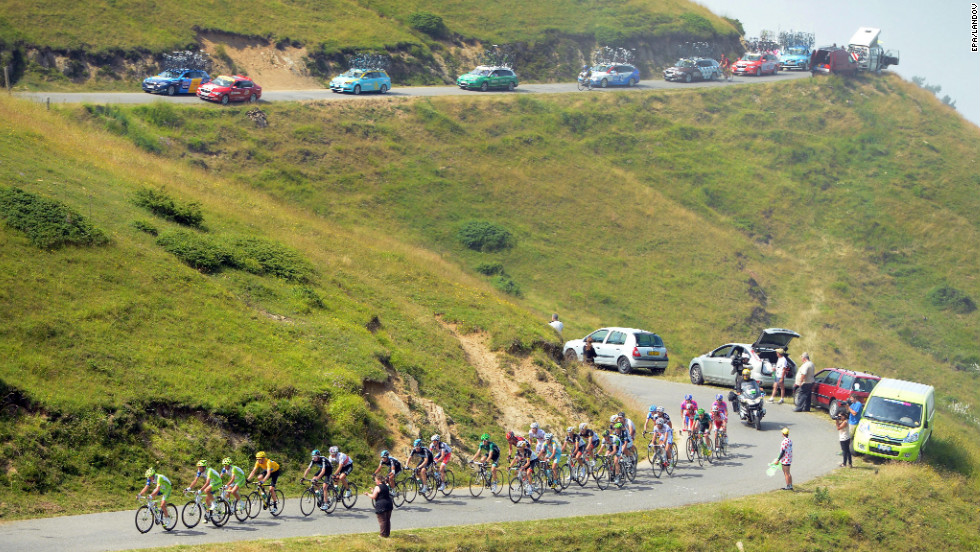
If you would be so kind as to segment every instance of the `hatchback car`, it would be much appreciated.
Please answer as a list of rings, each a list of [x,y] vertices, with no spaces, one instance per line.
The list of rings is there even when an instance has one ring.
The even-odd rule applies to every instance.
[[[821,371],[815,376],[815,380],[812,390],[812,405],[827,409],[830,415],[834,417],[841,412],[842,405],[851,395],[859,399],[861,403],[865,405],[867,397],[881,378],[875,375],[838,368],[830,368]]]
[[[384,70],[378,69],[351,69],[346,72],[334,78],[330,83],[329,88],[335,93],[345,92],[357,95],[363,92],[377,92],[384,95],[391,87],[391,80],[389,75]]]
[[[593,344],[596,354],[595,365],[615,367],[620,373],[627,374],[636,368],[645,368],[656,374],[663,373],[668,365],[668,353],[661,337],[654,333],[639,329],[615,327],[597,329],[584,338],[568,341],[563,345],[564,357],[567,361],[584,361],[584,348],[588,338],[592,338]]]
[[[780,57],[780,70],[797,69],[803,71],[808,71],[810,62],[811,52],[806,46],[793,46],[785,50]]]
[[[699,81],[716,80],[722,78],[722,72],[719,63],[713,59],[695,58],[697,59],[681,59],[663,72],[665,80],[670,81],[682,81],[686,82]]]
[[[591,81],[593,85],[603,88],[610,86],[633,86],[639,83],[640,79],[640,74],[638,69],[632,65],[624,64],[601,64],[592,68]]]
[[[460,88],[469,90],[478,89],[482,91],[486,91],[492,88],[512,90],[518,86],[518,77],[512,69],[505,67],[478,66],[470,72],[458,77],[457,84]]]
[[[176,69],[164,71],[157,75],[144,79],[142,86],[144,92],[162,94],[173,96],[177,94],[195,94],[201,85],[210,82],[210,76],[204,70]]]
[[[779,70],[779,60],[774,54],[764,53],[746,53],[743,57],[736,62],[734,66],[733,73],[740,75],[752,75],[761,76],[767,74],[776,74]]]
[[[200,87],[197,92],[199,98],[210,101],[215,101],[225,105],[233,101],[241,101],[256,102],[261,96],[262,88],[248,77],[240,75],[228,76],[222,76],[218,77],[211,82]]]
[[[706,382],[734,387],[735,378],[732,365],[732,359],[737,356],[748,357],[744,362],[744,367],[752,369],[752,376],[764,387],[773,387],[773,371],[777,358],[776,349],[785,350],[789,370],[785,376],[787,382],[791,381],[795,374],[796,366],[788,352],[788,345],[795,338],[800,337],[797,332],[780,328],[764,329],[758,339],[753,344],[735,343],[726,344],[691,360],[689,364],[689,373],[691,382],[699,385]]]

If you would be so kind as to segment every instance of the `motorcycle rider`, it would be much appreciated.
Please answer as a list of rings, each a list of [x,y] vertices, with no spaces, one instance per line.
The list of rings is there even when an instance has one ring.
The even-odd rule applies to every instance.
[[[751,369],[747,368],[742,369],[740,381],[736,382],[735,394],[732,400],[733,413],[739,413],[744,420],[744,415],[741,413],[740,408],[739,399],[742,392],[742,386],[746,383],[753,381],[752,378]]]

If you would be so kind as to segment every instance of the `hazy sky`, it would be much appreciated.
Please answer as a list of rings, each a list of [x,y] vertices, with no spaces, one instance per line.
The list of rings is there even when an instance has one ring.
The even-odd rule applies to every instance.
[[[971,51],[972,5],[980,4],[980,0],[850,0],[696,0],[717,14],[740,19],[748,37],[758,37],[761,30],[811,32],[815,34],[817,45],[846,44],[857,29],[863,26],[881,28],[880,42],[885,49],[899,50],[900,64],[889,68],[909,81],[914,76],[924,77],[927,84],[942,86],[939,98],[947,94],[956,102],[956,111],[980,127],[980,54]]]

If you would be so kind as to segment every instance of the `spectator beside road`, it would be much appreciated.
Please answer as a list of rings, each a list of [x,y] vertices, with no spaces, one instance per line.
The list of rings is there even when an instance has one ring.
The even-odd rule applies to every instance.
[[[848,429],[850,438],[853,439],[858,423],[859,423],[863,406],[861,402],[852,394],[848,399],[849,406],[848,406],[847,411],[849,414],[848,422],[849,426]]]
[[[559,321],[559,317],[557,313],[554,313],[549,324],[556,332],[561,340],[563,338],[563,322]]]
[[[792,441],[789,437],[790,432],[788,428],[784,427],[781,432],[783,436],[780,448],[780,453],[776,460],[773,461],[773,464],[780,464],[785,478],[786,486],[781,489],[793,491],[792,478],[790,471],[793,453],[793,446]]]
[[[591,336],[586,339],[586,341],[583,350],[584,361],[589,364],[594,364],[595,359],[597,355],[593,345],[593,340]]]
[[[847,417],[842,414],[838,414],[837,418],[835,418],[835,423],[839,433],[839,437],[843,458],[842,463],[839,465],[842,467],[846,466],[853,467],[851,451],[850,452],[851,439],[851,435],[849,431],[849,422]]]
[[[391,526],[390,520],[394,505],[390,493],[390,489],[387,484],[379,475],[375,474],[374,478],[376,485],[371,492],[365,492],[365,495],[372,499],[375,505],[375,509],[380,528],[379,535],[383,538],[388,538],[390,534]]]
[[[803,362],[796,375],[794,389],[794,397],[797,390],[800,394],[800,399],[797,403],[795,410],[797,412],[803,411],[808,412],[811,410],[812,389],[814,381],[814,366],[807,351],[800,356]]]
[[[782,404],[784,401],[785,387],[785,377],[788,364],[785,355],[784,349],[780,348],[776,350],[777,360],[773,376],[774,380],[772,394],[769,400],[770,403],[774,402],[777,388],[780,390],[780,399],[778,404]]]

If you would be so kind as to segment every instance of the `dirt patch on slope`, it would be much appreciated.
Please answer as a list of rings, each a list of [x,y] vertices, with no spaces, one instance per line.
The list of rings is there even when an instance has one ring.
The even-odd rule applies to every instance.
[[[236,69],[249,75],[265,89],[272,90],[290,90],[322,88],[322,84],[307,71],[304,59],[307,55],[307,48],[288,45],[277,45],[264,40],[223,33],[208,32],[201,34],[199,38],[202,49],[208,53],[213,61],[215,74],[230,73]],[[229,65],[228,60],[232,61],[233,67]],[[223,49],[225,56],[220,55]]]

